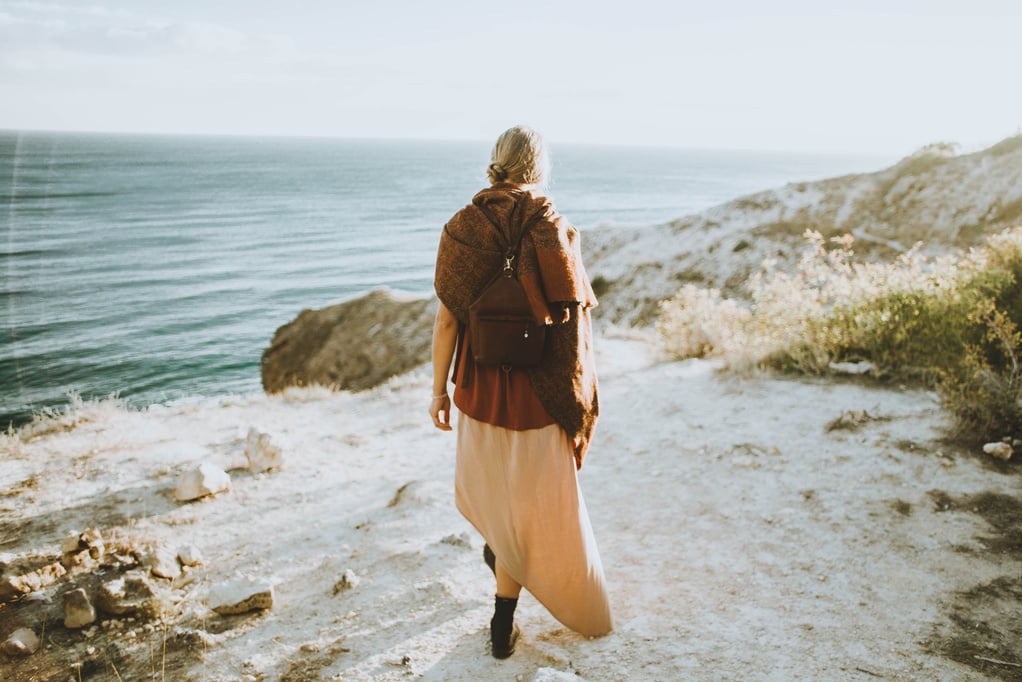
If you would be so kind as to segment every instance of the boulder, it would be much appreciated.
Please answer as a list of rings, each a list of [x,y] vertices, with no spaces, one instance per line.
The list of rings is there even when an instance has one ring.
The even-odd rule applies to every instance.
[[[280,444],[275,442],[269,434],[260,432],[254,428],[250,428],[246,436],[245,453],[249,470],[254,473],[259,473],[274,469],[282,469],[285,461],[284,451]]]
[[[230,476],[220,468],[208,463],[203,463],[194,469],[187,472],[183,475],[174,491],[174,497],[179,501],[188,501],[230,490],[231,485]]]
[[[83,588],[76,588],[64,594],[64,626],[70,629],[77,629],[96,622],[96,611]]]
[[[9,656],[25,656],[33,654],[38,650],[40,642],[33,630],[26,628],[19,628],[12,633],[4,642],[1,648],[3,652]]]
[[[220,615],[233,615],[240,614],[255,610],[263,610],[272,608],[273,604],[274,592],[271,584],[248,580],[236,580],[217,586],[211,593],[208,600],[211,608]]]
[[[435,299],[414,298],[395,295],[387,290],[376,290],[360,298],[319,310],[303,310],[296,319],[276,331],[270,346],[263,352],[261,366],[263,388],[269,393],[279,392],[291,386],[321,385],[346,390],[360,390],[374,387],[429,360],[432,328],[436,307]]]

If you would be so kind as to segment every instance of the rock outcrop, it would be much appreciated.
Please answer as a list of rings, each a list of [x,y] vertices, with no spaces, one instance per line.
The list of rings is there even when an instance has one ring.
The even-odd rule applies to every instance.
[[[376,290],[363,297],[319,310],[304,310],[291,322],[277,330],[270,346],[263,353],[261,367],[263,388],[269,393],[279,392],[291,386],[321,385],[346,390],[368,389],[427,361],[429,357],[432,321],[437,307],[432,299],[400,297],[386,290]]]
[[[731,295],[741,295],[749,275],[759,269],[765,258],[775,259],[783,270],[795,265],[806,242],[802,236],[808,228],[828,236],[849,233],[856,237],[856,252],[875,258],[889,258],[923,241],[925,252],[936,254],[981,243],[984,236],[1022,223],[1022,136],[1013,137],[979,153],[955,156],[950,145],[932,145],[879,172],[801,183],[742,197],[691,216],[660,225],[633,229],[597,228],[583,234],[586,263],[600,298],[599,318],[621,324],[644,325],[654,321],[659,301],[674,295],[685,283],[721,288]]]

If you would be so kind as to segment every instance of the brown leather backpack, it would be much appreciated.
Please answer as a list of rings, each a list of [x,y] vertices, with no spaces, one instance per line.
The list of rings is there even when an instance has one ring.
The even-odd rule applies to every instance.
[[[519,193],[511,212],[508,228],[505,232],[490,210],[480,203],[476,205],[502,237],[508,236],[504,254],[504,264],[469,307],[470,350],[476,363],[485,366],[500,366],[507,371],[517,367],[533,367],[541,362],[545,345],[546,329],[544,325],[537,323],[524,290],[516,275],[515,267],[519,256],[522,239],[528,228],[520,214],[524,210],[522,197]]]

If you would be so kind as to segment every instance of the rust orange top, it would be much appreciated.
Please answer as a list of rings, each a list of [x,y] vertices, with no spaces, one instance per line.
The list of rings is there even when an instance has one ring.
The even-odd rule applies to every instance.
[[[469,329],[464,325],[458,349],[457,365],[454,378],[455,388],[453,398],[454,403],[462,413],[478,421],[518,431],[541,428],[556,423],[543,406],[533,388],[527,372],[522,369],[513,369],[506,371],[500,367],[476,365],[469,348]]]

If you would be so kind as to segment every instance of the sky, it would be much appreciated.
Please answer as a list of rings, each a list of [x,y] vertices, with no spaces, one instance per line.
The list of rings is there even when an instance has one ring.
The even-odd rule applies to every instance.
[[[968,152],[1022,131],[1022,3],[1018,0],[759,0],[519,2],[364,0],[87,0],[0,0],[0,129],[490,140],[510,125],[528,123],[554,142],[699,148],[903,155],[931,142],[957,142]]]

